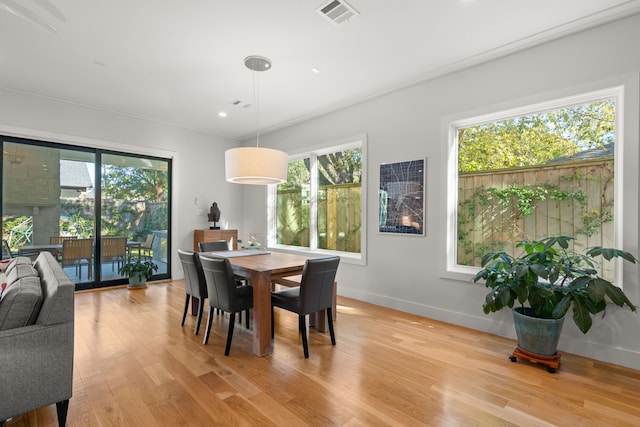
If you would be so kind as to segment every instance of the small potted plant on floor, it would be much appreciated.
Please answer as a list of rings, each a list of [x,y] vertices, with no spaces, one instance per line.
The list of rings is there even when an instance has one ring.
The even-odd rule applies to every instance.
[[[119,274],[129,277],[129,288],[135,288],[140,289],[146,287],[146,281],[152,276],[154,272],[158,270],[158,266],[150,260],[144,261],[132,261],[123,265],[119,270]]]
[[[565,314],[573,306],[573,321],[585,335],[592,326],[592,316],[606,310],[608,300],[620,307],[627,306],[633,311],[637,310],[620,288],[598,275],[596,268],[596,258],[600,256],[608,261],[618,257],[635,264],[636,258],[628,252],[616,249],[594,247],[581,254],[569,250],[571,237],[561,236],[544,238],[538,241],[523,241],[516,245],[524,252],[516,258],[504,252],[493,252],[485,254],[482,259],[482,269],[474,276],[474,281],[484,280],[487,287],[491,289],[486,296],[483,308],[486,314],[519,304],[514,310],[514,321],[519,344],[510,359],[516,362],[516,355],[546,365],[551,373],[560,363],[556,350]]]

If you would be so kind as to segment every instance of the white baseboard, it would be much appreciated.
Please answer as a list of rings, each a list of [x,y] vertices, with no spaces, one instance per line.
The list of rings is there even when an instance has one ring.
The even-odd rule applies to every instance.
[[[476,316],[464,313],[447,310],[433,306],[389,297],[343,286],[339,286],[339,295],[417,315],[444,322],[512,339],[516,338],[510,313],[506,311],[488,316]],[[558,350],[605,362],[623,366],[633,369],[640,370],[640,352],[635,351],[615,346],[609,346],[587,340],[588,336],[578,338],[562,334]]]

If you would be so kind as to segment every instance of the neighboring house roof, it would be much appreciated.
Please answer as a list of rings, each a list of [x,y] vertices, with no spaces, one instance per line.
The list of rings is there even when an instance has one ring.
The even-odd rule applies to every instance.
[[[79,189],[85,191],[93,186],[86,164],[87,163],[67,160],[60,160],[60,187],[64,189]]]
[[[614,144],[606,144],[601,147],[596,148],[579,152],[572,156],[567,156],[561,157],[547,161],[546,164],[559,163],[574,161],[591,160],[611,158],[615,157],[614,156]]]

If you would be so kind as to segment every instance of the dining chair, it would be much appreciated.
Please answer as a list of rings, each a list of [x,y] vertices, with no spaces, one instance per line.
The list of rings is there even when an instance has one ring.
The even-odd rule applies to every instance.
[[[200,252],[225,251],[229,251],[229,246],[227,240],[221,240],[217,241],[198,242],[198,247]],[[244,286],[250,284],[247,278],[236,276],[235,280],[237,286]],[[242,313],[239,313],[238,318],[238,322],[242,324]]]
[[[148,234],[146,238],[144,243],[140,246],[139,252],[140,256],[146,259],[151,260],[152,258],[152,249],[154,238],[154,234]]]
[[[204,274],[207,288],[209,305],[209,311],[205,335],[203,343],[207,344],[210,335],[214,309],[217,308],[229,313],[229,322],[227,338],[225,350],[225,357],[229,354],[233,333],[236,313],[241,312],[246,310],[246,325],[249,329],[249,311],[253,306],[253,287],[249,285],[245,286],[236,286],[236,282],[232,267],[228,259],[219,257],[209,257],[201,255],[200,259]]]
[[[308,259],[303,270],[300,286],[272,292],[271,299],[272,339],[274,335],[274,307],[278,307],[298,314],[299,320],[299,330],[302,335],[303,350],[305,358],[309,358],[306,324],[306,315],[326,309],[326,313],[332,345],[336,345],[333,323],[333,317],[332,312],[334,283],[337,270],[340,260],[339,256],[319,258]]]
[[[62,245],[64,240],[69,240],[76,239],[79,237],[77,236],[50,236],[50,244],[53,245]],[[55,251],[54,255],[55,255],[59,263],[61,261],[62,257],[62,249]]]
[[[228,242],[224,240],[220,240],[218,241],[199,242],[198,245],[200,252],[223,251],[228,251],[229,249]]]
[[[62,258],[61,262],[63,267],[69,265],[74,265],[76,268],[76,274],[80,280],[82,278],[82,265],[86,264],[88,268],[88,279],[92,280],[92,269],[91,262],[93,254],[93,239],[71,239],[63,241]]]
[[[74,240],[78,238],[78,236],[50,236],[50,244],[55,245],[62,245],[64,240]]]
[[[127,250],[126,245],[127,237],[111,237],[103,236],[101,239],[101,262],[111,262],[112,266],[112,271],[114,271],[114,264],[117,263],[119,269],[123,265],[127,257]]]
[[[3,239],[2,242],[2,255],[1,259],[11,259],[14,258],[7,240]]]
[[[204,307],[204,301],[208,296],[203,269],[197,252],[187,251],[178,249],[178,254],[183,268],[185,285],[186,296],[183,314],[181,324],[183,327],[187,314],[190,300],[193,301],[193,298],[197,298],[198,302],[196,323],[194,331],[194,335],[198,335],[201,323],[202,315]]]

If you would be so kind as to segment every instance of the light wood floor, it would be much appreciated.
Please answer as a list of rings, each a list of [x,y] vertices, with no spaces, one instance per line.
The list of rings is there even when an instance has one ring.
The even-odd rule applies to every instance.
[[[155,284],[142,291],[115,289],[77,294],[74,395],[70,403],[68,426],[380,426],[384,425],[401,426],[640,426],[640,372],[565,353],[559,371],[551,375],[545,368],[525,362],[511,363],[507,357],[513,349],[515,341],[340,297],[336,326],[337,346],[331,347],[328,334],[310,331],[310,359],[303,358],[295,314],[276,310],[275,353],[259,359],[251,354],[251,332],[237,326],[229,358],[222,355],[228,322],[223,316],[216,319],[209,345],[202,345],[203,326],[199,336],[193,336],[194,317],[189,316],[184,327],[179,327],[184,293],[181,282]],[[56,426],[55,404],[11,420],[6,426]]]

